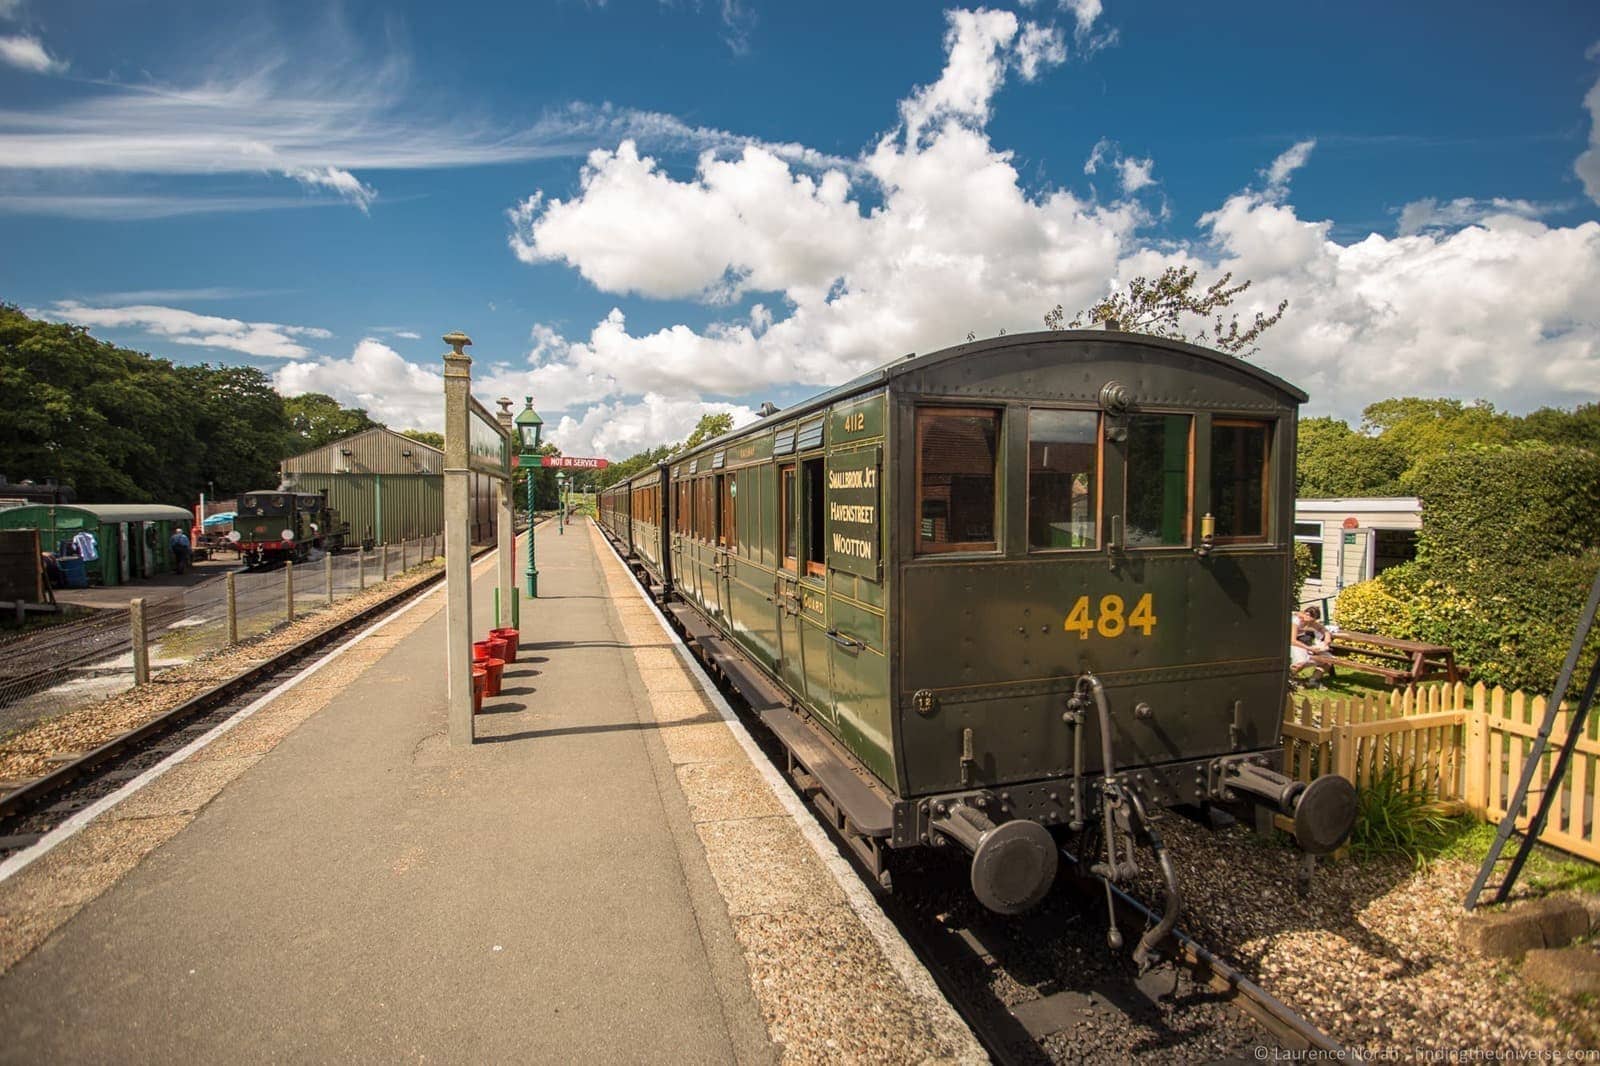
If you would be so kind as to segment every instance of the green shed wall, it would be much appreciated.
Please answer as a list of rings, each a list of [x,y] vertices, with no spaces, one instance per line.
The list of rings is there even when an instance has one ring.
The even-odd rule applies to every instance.
[[[376,542],[387,543],[439,533],[443,530],[442,476],[407,474],[331,474],[297,473],[293,477],[296,492],[314,492],[327,489],[330,503],[349,524],[352,537],[359,543],[370,531]]]

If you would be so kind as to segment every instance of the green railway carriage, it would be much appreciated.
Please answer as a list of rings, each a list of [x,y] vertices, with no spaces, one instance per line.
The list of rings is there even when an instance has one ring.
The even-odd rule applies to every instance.
[[[1055,872],[1055,837],[1092,831],[1108,854],[1100,873],[1126,875],[1118,852],[1149,806],[1247,801],[1294,816],[1303,846],[1321,852],[1341,843],[1353,818],[1353,793],[1339,778],[1311,789],[1281,777],[1279,728],[1287,676],[1298,389],[1238,358],[1145,335],[1080,331],[1009,336],[899,360],[835,390],[695,448],[603,495],[601,522],[790,751],[791,770],[875,869],[894,848],[955,843],[973,851],[973,888],[995,910],[1020,911],[1041,898]]]

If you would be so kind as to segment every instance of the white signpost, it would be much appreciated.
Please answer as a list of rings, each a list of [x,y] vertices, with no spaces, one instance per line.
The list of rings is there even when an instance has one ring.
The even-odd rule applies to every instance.
[[[511,467],[513,431],[508,400],[502,399],[500,415],[494,414],[471,396],[471,358],[462,350],[473,342],[458,330],[442,337],[452,350],[444,355],[445,432],[444,501],[449,742],[454,746],[470,746],[474,740],[472,685],[473,618],[471,581],[470,500],[471,474],[478,473],[496,479],[499,603],[509,606],[515,596],[513,502]]]

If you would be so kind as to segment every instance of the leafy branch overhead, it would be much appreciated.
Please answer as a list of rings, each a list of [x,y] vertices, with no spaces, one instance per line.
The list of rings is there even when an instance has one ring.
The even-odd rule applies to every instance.
[[[1185,266],[1168,267],[1153,281],[1143,276],[1135,277],[1124,290],[1112,293],[1068,321],[1061,304],[1045,315],[1045,326],[1052,330],[1090,328],[1111,322],[1116,329],[1187,341],[1237,355],[1248,356],[1259,350],[1256,343],[1262,334],[1281,320],[1289,303],[1283,299],[1271,315],[1257,312],[1251,321],[1242,324],[1237,313],[1225,318],[1221,312],[1252,285],[1248,280],[1235,285],[1230,271],[1197,293],[1198,272]],[[1199,318],[1200,324],[1191,330],[1184,323]]]

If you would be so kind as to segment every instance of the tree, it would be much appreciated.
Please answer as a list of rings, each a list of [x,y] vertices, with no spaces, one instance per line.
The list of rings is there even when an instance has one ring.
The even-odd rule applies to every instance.
[[[1600,454],[1600,403],[1589,403],[1578,407],[1571,411],[1548,407],[1541,408],[1514,421],[1511,434],[1515,440],[1538,440],[1550,444],[1584,448]]]
[[[733,418],[731,413],[703,414],[690,436],[674,448],[673,452],[688,450],[731,430],[733,426]]]
[[[0,420],[0,451],[8,478],[56,479],[74,487],[83,502],[187,502],[198,475],[194,399],[171,362],[95,340],[83,327],[35,321],[14,307],[0,304],[0,394],[6,397],[7,418]]]
[[[1176,266],[1165,269],[1153,282],[1142,276],[1134,278],[1125,291],[1114,292],[1064,324],[1065,313],[1061,304],[1045,315],[1045,326],[1051,330],[1089,328],[1108,322],[1118,329],[1187,341],[1244,357],[1256,353],[1255,343],[1262,334],[1281,320],[1289,303],[1283,299],[1271,316],[1257,311],[1249,325],[1242,326],[1236,313],[1225,321],[1220,312],[1251,286],[1250,280],[1232,286],[1230,271],[1199,293],[1194,292],[1199,272],[1189,267]],[[1185,318],[1197,318],[1202,322],[1190,331],[1184,326]]]
[[[197,488],[209,486],[219,497],[277,485],[279,461],[291,453],[295,435],[286,412],[284,399],[273,388],[267,375],[256,368],[202,365],[177,368],[190,395],[195,415]]]
[[[344,408],[337,400],[326,394],[311,392],[286,399],[285,406],[293,430],[298,439],[296,446],[299,452],[309,451],[345,437],[374,428],[384,428],[382,424],[370,418],[363,408]]]
[[[1400,493],[1400,479],[1408,466],[1407,456],[1399,446],[1391,441],[1357,432],[1341,419],[1324,416],[1303,419],[1299,422],[1297,452],[1296,481],[1297,495],[1304,498],[1395,495]]]
[[[1362,430],[1398,448],[1406,456],[1406,467],[1399,480],[1401,491],[1411,491],[1422,465],[1436,456],[1477,445],[1507,444],[1512,438],[1513,420],[1495,410],[1493,404],[1481,400],[1469,405],[1457,399],[1405,397],[1388,399],[1369,405],[1363,412]]]
[[[403,431],[402,435],[419,442],[442,450],[444,446],[444,438],[442,433],[417,429],[408,429]]]

